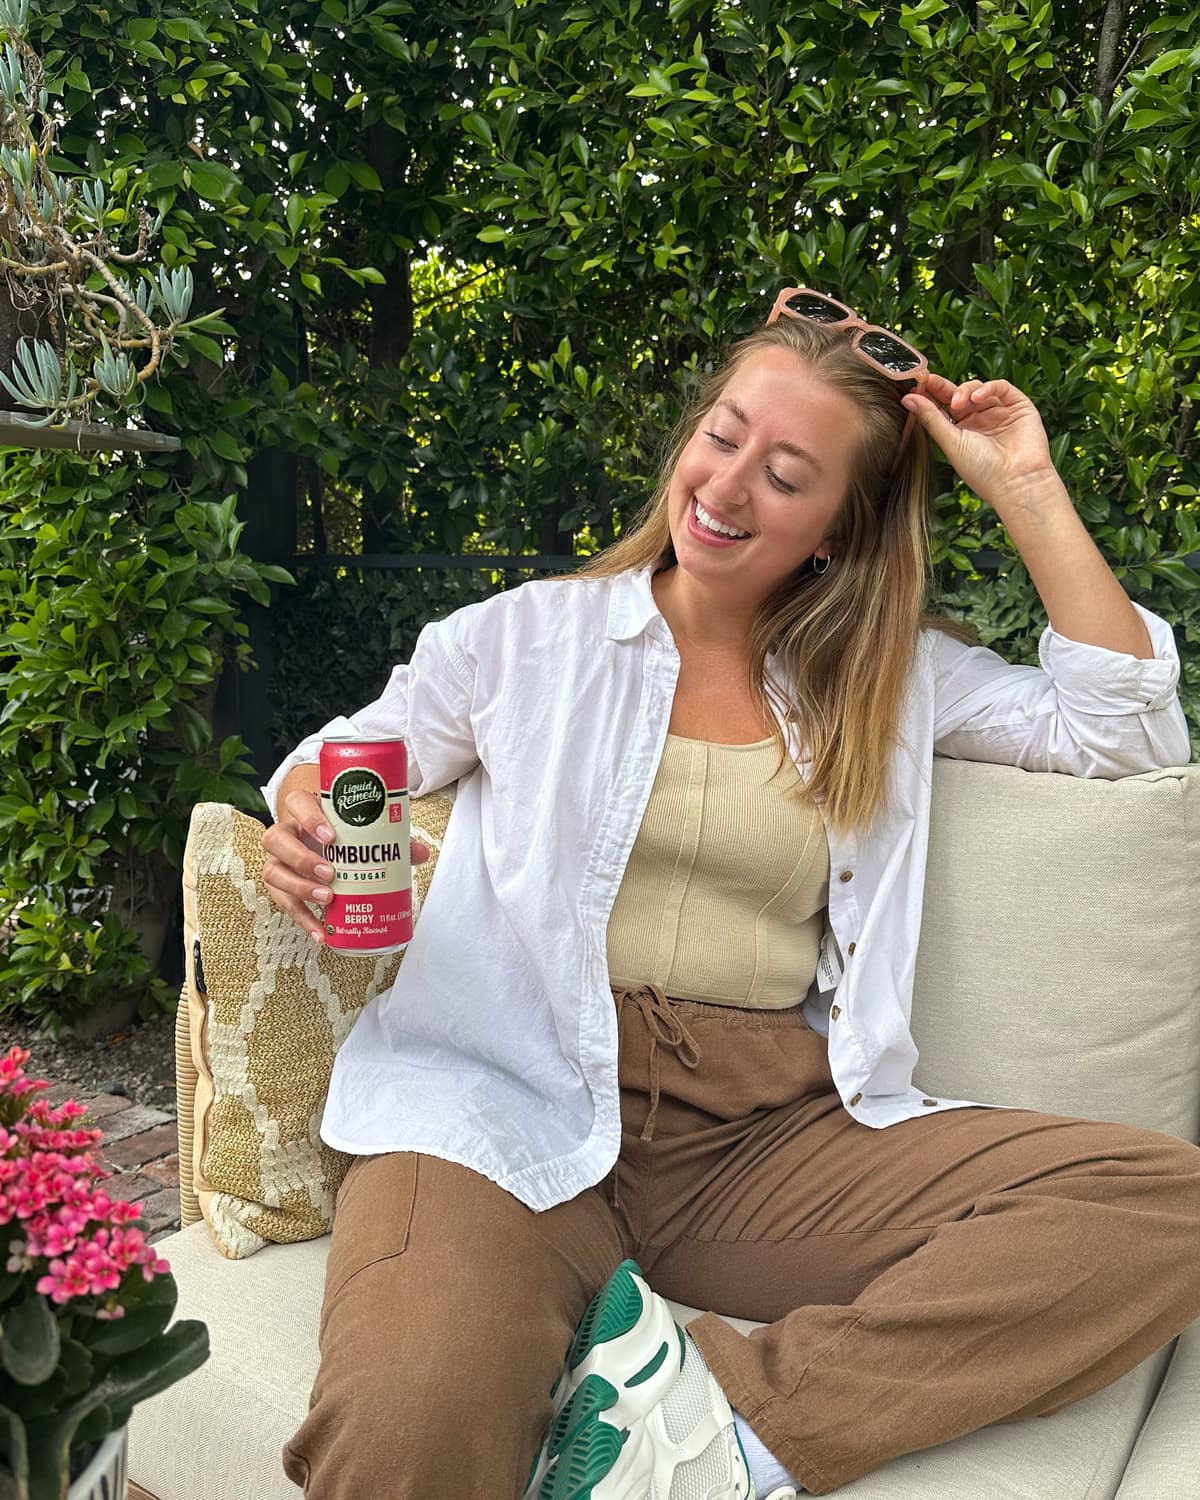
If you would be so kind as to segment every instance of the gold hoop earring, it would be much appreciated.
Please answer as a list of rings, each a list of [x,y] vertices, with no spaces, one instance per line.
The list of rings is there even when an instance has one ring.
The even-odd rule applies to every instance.
[[[812,572],[822,575],[827,572],[832,560],[828,555],[823,559],[824,563],[823,567],[816,566],[819,560],[814,554],[812,561]]]

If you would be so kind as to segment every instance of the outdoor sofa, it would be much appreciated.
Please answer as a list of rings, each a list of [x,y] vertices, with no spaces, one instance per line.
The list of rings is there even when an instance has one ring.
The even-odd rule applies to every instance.
[[[261,884],[260,824],[227,806],[203,803],[194,812],[185,863],[187,978],[179,1010],[178,1089],[182,1230],[158,1243],[180,1286],[177,1316],[203,1318],[211,1331],[212,1358],[193,1375],[135,1409],[130,1432],[130,1496],[171,1500],[289,1500],[300,1493],[281,1472],[280,1448],[304,1417],[318,1359],[317,1330],[333,1198],[348,1161],[318,1140],[323,1080],[363,998],[391,981],[387,962],[319,953],[292,921],[275,910]],[[1200,1130],[1200,766],[1169,769],[1116,781],[1090,780],[938,758],[913,1018],[923,1090],[1150,1126],[1195,1141]],[[836,1492],[857,1500],[1200,1500],[1200,1322],[1110,1387],[1050,1418],[1000,1424],[896,1461]],[[424,798],[413,820],[436,845],[450,807]]]

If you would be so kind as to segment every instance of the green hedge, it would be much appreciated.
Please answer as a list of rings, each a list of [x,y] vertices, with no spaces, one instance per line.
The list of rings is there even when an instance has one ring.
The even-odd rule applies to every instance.
[[[179,456],[127,464],[13,454],[4,459],[1,654],[10,704],[0,752],[15,757],[0,878],[0,1008],[18,1004],[56,1022],[131,986],[152,1006],[155,929],[144,912],[171,895],[188,808],[202,795],[260,805],[235,740],[213,743],[210,706],[222,662],[248,667],[237,607],[287,576],[248,559],[234,520],[262,536],[264,500],[247,482],[247,460],[268,447],[296,457],[295,523],[302,551],[587,553],[609,541],[643,502],[655,452],[693,377],[722,342],[758,322],[781,284],[815,284],[908,336],[951,378],[1007,376],[1037,401],[1078,510],[1131,594],[1175,623],[1185,655],[1183,698],[1200,746],[1195,430],[1200,388],[1200,122],[1195,85],[1200,9],[1123,0],[927,0],[847,6],[827,0],[576,0],[572,3],[260,0],[255,6],[116,0],[104,9],[49,0],[36,22],[63,119],[61,157],[106,181],[116,229],[140,196],[163,215],[163,259],[194,269],[197,314],[222,308],[225,332],[193,343],[149,397],[157,425],[182,437]],[[416,583],[387,575],[314,600],[329,621],[320,688],[305,687],[321,632],[279,623],[286,661],[274,729],[282,738],[375,696],[416,622]],[[963,615],[1012,660],[1029,661],[1044,618],[1033,587],[996,519],[942,469],[936,547],[938,606]],[[452,585],[430,584],[430,613],[453,603]],[[89,599],[86,617],[69,615],[72,593]],[[356,621],[348,658],[336,633]]]

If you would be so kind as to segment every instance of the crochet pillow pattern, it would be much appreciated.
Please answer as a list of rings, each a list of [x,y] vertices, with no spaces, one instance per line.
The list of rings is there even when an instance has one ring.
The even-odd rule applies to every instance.
[[[187,972],[176,1030],[182,1224],[202,1215],[219,1250],[230,1259],[245,1258],[269,1243],[288,1243],[318,1237],[330,1230],[338,1188],[353,1158],[322,1143],[319,1133],[333,1061],[363,1005],[391,985],[404,953],[371,958],[344,954],[314,943],[293,919],[276,908],[262,883],[262,823],[226,804],[201,803],[193,810],[184,864],[184,917]],[[413,907],[416,920],[434,872],[453,802],[452,789],[412,802],[412,835],[431,847],[430,860],[414,868]]]

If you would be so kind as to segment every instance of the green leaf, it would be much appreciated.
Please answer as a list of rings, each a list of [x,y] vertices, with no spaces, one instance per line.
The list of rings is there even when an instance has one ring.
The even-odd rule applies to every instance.
[[[240,180],[236,174],[222,164],[214,161],[190,163],[186,171],[190,177],[192,187],[203,197],[214,203],[225,203],[240,185]]]
[[[1200,570],[1192,567],[1182,560],[1168,559],[1148,563],[1148,570],[1153,576],[1163,578],[1193,593],[1200,591]]]
[[[324,191],[335,197],[340,197],[350,185],[351,179],[350,173],[346,165],[340,161],[336,161],[326,171],[323,181]]]
[[[219,366],[223,364],[224,358],[220,345],[215,341],[195,332],[189,332],[187,336],[188,344],[205,359],[214,364]]]
[[[349,172],[357,184],[366,190],[379,192],[383,191],[383,185],[375,168],[364,162],[356,161],[347,163]]]
[[[58,1323],[46,1298],[34,1295],[5,1308],[0,1339],[0,1365],[14,1381],[23,1386],[34,1386],[50,1378],[58,1364],[60,1349],[60,1339]]]

